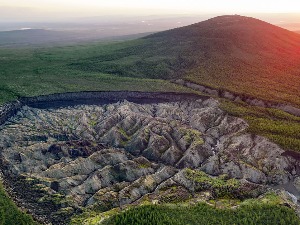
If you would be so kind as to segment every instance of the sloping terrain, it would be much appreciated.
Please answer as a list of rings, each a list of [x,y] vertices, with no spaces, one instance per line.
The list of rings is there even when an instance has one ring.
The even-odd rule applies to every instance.
[[[13,203],[11,199],[6,192],[1,183],[0,186],[0,220],[1,224],[11,224],[30,225],[37,225],[37,223],[33,220],[31,216],[24,213],[24,210],[23,212]]]
[[[6,48],[43,47],[59,46],[63,45],[77,44],[98,41],[113,41],[130,40],[139,38],[147,35],[151,32],[140,34],[133,34],[133,31],[121,32],[116,29],[115,31],[112,29],[107,29],[107,31],[97,30],[91,28],[87,30],[74,30],[70,30],[62,31],[64,30],[40,29],[30,29],[20,30],[4,31],[0,31],[0,48]],[[122,29],[126,30],[125,28]]]
[[[1,48],[0,55],[0,104],[26,96],[37,96],[46,94],[85,91],[129,90],[136,91],[192,92],[192,89],[174,83],[174,78],[182,77],[185,83],[198,83],[220,96],[224,92],[228,96],[237,96],[231,100],[242,99],[251,99],[257,106],[266,105],[262,102],[272,101],[272,105],[281,105],[280,109],[286,111],[295,111],[291,104],[295,106],[299,116],[299,75],[296,62],[298,57],[297,48],[299,35],[255,19],[238,16],[222,16],[189,26],[155,34],[142,39],[118,43],[100,43],[52,48]],[[226,110],[244,118],[248,122],[253,133],[268,137],[285,149],[300,151],[299,128],[299,119],[282,113],[277,110],[266,110],[258,107],[254,109],[244,104],[237,103],[237,105],[230,103]]]
[[[181,77],[190,81],[216,88],[229,90],[238,93],[246,94],[268,100],[291,103],[300,106],[299,94],[300,86],[300,35],[253,18],[238,16],[221,16],[209,20],[184,27],[154,34],[141,39],[136,45],[106,54],[99,53],[99,57],[90,58],[72,63],[71,67],[86,71],[104,72],[123,76],[157,78],[174,79]]]
[[[242,199],[257,196],[267,191],[268,185],[292,185],[297,191],[298,185],[291,183],[299,174],[299,166],[296,160],[297,156],[289,154],[265,138],[244,133],[248,126],[244,120],[230,116],[219,108],[219,103],[213,99],[199,100],[163,103],[139,104],[126,101],[101,106],[83,105],[53,109],[41,109],[25,106],[12,118],[1,127],[0,134],[2,170],[6,181],[12,187],[17,197],[33,215],[41,221],[50,221],[56,224],[65,224],[72,215],[87,207],[93,207],[103,211],[131,204],[137,204],[147,198],[162,202],[187,200],[196,193],[207,192],[206,198],[227,197]]]
[[[4,176],[5,187],[21,208],[26,209],[39,221],[65,225],[72,216],[88,209],[104,212],[115,207],[121,208],[149,201],[161,203],[203,200],[212,201],[217,198],[242,199],[259,196],[270,188],[284,188],[294,195],[288,196],[296,203],[299,197],[300,183],[299,154],[289,150],[299,150],[299,117],[290,115],[279,110],[248,105],[244,102],[223,102],[222,107],[236,117],[231,116],[219,108],[217,100],[200,100],[196,101],[183,100],[176,102],[139,104],[126,101],[102,106],[86,105],[44,109],[24,106],[15,116],[0,127],[0,163]],[[300,35],[252,18],[236,16],[223,16],[182,28],[159,33],[133,41],[114,44],[96,44],[58,48],[14,49],[0,49],[0,104],[18,97],[72,91],[111,90],[167,91],[191,92],[191,89],[169,82],[179,78],[187,82],[197,83],[209,88],[228,90],[239,95],[252,96],[269,101],[292,104],[299,108],[299,93]],[[257,133],[267,137],[283,146],[285,150]],[[250,129],[244,120],[237,118],[241,116],[250,123]],[[279,204],[292,207],[284,201]],[[0,207],[0,216],[4,214]]]
[[[14,99],[20,96],[34,96],[61,92],[91,90],[123,90],[158,91],[164,89],[168,91],[182,90],[168,83],[155,79],[175,79],[180,78],[218,89],[224,89],[241,94],[245,94],[271,101],[291,103],[299,107],[299,51],[300,35],[252,18],[237,16],[221,16],[203,22],[180,28],[154,34],[137,40],[118,43],[95,43],[55,48],[1,48],[0,55],[0,76],[1,80],[0,89],[0,103]],[[135,79],[131,77],[136,77],[144,79]],[[160,85],[165,87],[159,89]]]

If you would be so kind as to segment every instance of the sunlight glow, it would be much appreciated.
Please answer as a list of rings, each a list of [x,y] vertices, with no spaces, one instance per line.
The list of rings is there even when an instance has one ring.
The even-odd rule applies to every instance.
[[[115,14],[131,15],[146,14],[174,14],[183,13],[181,14],[194,13],[228,13],[232,14],[249,13],[300,13],[300,0],[233,0],[211,0],[207,1],[195,0],[119,0],[41,0],[0,0],[0,11],[4,9],[21,8],[33,11],[37,13],[66,13],[66,16],[88,16],[86,15],[92,16],[102,14],[108,15]]]

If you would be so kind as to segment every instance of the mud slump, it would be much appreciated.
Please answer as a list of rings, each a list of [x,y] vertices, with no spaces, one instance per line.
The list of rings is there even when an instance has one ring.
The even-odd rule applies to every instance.
[[[292,182],[298,175],[298,161],[284,154],[283,150],[263,137],[246,134],[247,124],[243,119],[230,116],[220,109],[217,101],[210,98],[193,95],[159,94],[119,92],[111,99],[112,93],[107,94],[111,97],[80,98],[75,94],[55,96],[48,99],[44,97],[24,100],[14,116],[8,119],[0,128],[0,151],[1,167],[7,186],[12,188],[17,202],[27,208],[39,221],[57,224],[65,224],[71,216],[87,207],[103,211],[116,207],[122,207],[129,204],[138,204],[146,198],[166,202],[166,192],[171,199],[184,200],[204,191],[209,192],[212,199],[222,194],[238,198],[256,197],[267,190],[270,185],[283,185]],[[215,179],[220,179],[224,186],[220,187],[213,184]]]

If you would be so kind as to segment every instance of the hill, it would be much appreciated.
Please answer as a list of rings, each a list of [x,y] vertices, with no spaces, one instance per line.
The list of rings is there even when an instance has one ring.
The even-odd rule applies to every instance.
[[[289,102],[299,106],[299,95],[300,83],[297,59],[298,39],[300,35],[252,18],[236,16],[223,16],[189,26],[155,34],[142,38],[130,41],[119,42],[99,42],[69,46],[51,47],[17,47],[1,48],[0,55],[0,104],[20,97],[41,95],[54,93],[88,91],[109,91],[113,90],[185,92],[193,92],[191,89],[172,83],[172,79],[179,78],[222,89],[227,89],[232,92],[243,93],[268,100]],[[251,133],[259,134],[268,138],[275,142],[285,149],[300,151],[299,129],[300,131],[299,117],[293,117],[279,110],[254,107],[243,104],[225,102],[224,109],[233,115],[244,118],[249,124]],[[265,37],[265,42],[259,41]]]
[[[226,16],[212,19],[201,23],[148,36],[137,40],[117,43],[98,43],[50,48],[24,47],[0,47],[0,104],[24,96],[33,96],[59,92],[103,90],[172,91],[181,92],[191,92],[192,90],[169,82],[174,79],[181,78],[197,83],[272,100],[289,102],[299,106],[299,56],[299,35],[255,19],[237,16]],[[247,200],[241,203],[242,207],[236,211],[213,209],[209,206],[185,208],[178,214],[178,210],[168,203],[165,208],[146,209],[142,208],[127,211],[127,213],[114,216],[106,223],[113,224],[117,221],[128,225],[128,218],[135,220],[148,217],[144,214],[152,210],[151,219],[162,221],[171,218],[179,223],[189,218],[198,222],[199,210],[211,218],[221,218],[221,222],[232,224],[243,218],[243,222],[258,224],[260,218],[273,224],[280,218],[284,218],[282,224],[292,224],[291,219],[298,225],[299,222],[295,214],[276,198],[270,207],[270,199],[260,199],[265,205],[253,204]],[[234,102],[222,102],[222,108],[231,114],[247,120],[249,124],[247,139],[251,143],[254,134],[262,135],[277,143],[284,149],[300,151],[300,118],[277,110],[251,106]],[[19,188],[25,197],[30,197],[35,193],[39,193],[43,196],[37,202],[51,206],[65,207],[55,215],[63,221],[65,216],[73,212],[61,194],[56,192],[53,196],[43,195],[44,191],[60,188],[56,183],[48,180],[42,183],[51,187],[39,186],[38,181],[29,177],[23,181],[32,186],[35,190]],[[49,131],[41,131],[41,118],[51,118],[47,116],[25,121],[34,122],[38,125],[28,126],[33,132],[24,132],[25,136],[31,135],[30,140],[36,143],[37,153],[42,157],[52,157],[57,160],[56,150],[65,149],[68,144],[63,145],[58,139],[65,136],[55,136],[61,145],[53,145],[45,155],[39,154],[41,141]],[[4,199],[0,204],[0,222],[21,218],[28,220],[27,224],[31,223],[31,218],[20,213],[11,202],[0,185],[0,193]],[[227,178],[221,176],[213,178],[204,174],[191,171],[193,176],[189,178],[200,187],[207,182],[218,192],[220,188],[227,187]],[[28,159],[38,159],[31,156],[32,148],[22,146],[22,152],[29,148],[27,159],[17,153],[7,157],[12,163],[24,169],[18,161],[23,161],[27,166],[40,165],[36,170],[46,168],[41,164],[26,164]],[[135,140],[130,132],[136,131],[136,125],[133,129],[125,130],[121,127],[112,127],[117,138],[126,138],[118,141],[122,145],[128,145],[130,139]],[[85,211],[74,220],[74,224],[82,224],[88,215],[88,223],[93,220],[98,223],[103,215],[96,212]],[[162,200],[172,201],[182,195],[181,188],[172,187],[162,192]],[[64,123],[61,111],[58,117],[57,128],[59,132],[66,130],[60,127],[73,130],[73,126],[68,126],[80,117],[74,116],[75,120],[67,121],[72,118],[67,116]],[[219,207],[236,207],[234,199],[219,199],[208,202]],[[83,126],[78,126],[80,130],[88,126],[98,126],[92,110],[88,125],[83,119]],[[151,170],[153,166],[140,160],[140,165],[128,163],[139,170]],[[257,165],[257,169],[250,164],[244,163],[250,170],[269,169],[279,173],[275,167]],[[183,143],[191,141],[195,133],[187,130],[187,136],[182,139]],[[170,124],[176,128],[173,118],[180,110],[174,108]],[[11,124],[10,131],[17,132],[22,129],[15,129],[16,124]],[[225,159],[230,161],[232,156],[241,156],[227,153]],[[77,147],[83,143],[72,142],[70,148]],[[122,176],[112,177],[112,181],[122,181]],[[22,137],[11,132],[11,139]],[[215,113],[209,113],[202,118],[208,118]],[[154,108],[151,112],[165,112]],[[236,149],[236,143],[232,142],[232,150]],[[43,33],[42,29],[29,32]],[[151,143],[163,146],[160,141]],[[0,139],[8,137],[6,132]],[[287,153],[293,156],[298,154],[291,152]],[[92,145],[84,149],[94,149]],[[271,146],[270,156],[274,156]],[[246,161],[252,160],[244,155]],[[264,159],[255,161],[265,163]],[[41,113],[40,109],[32,114]],[[14,149],[20,151],[19,145]],[[261,150],[269,150],[267,146]],[[74,155],[70,155],[70,159],[74,159]],[[234,218],[231,213],[238,214]],[[122,167],[116,167],[117,172]],[[114,200],[108,195],[108,200]],[[104,109],[110,110],[111,106]],[[144,106],[139,110],[145,110]],[[148,131],[144,129],[146,136]],[[85,132],[79,135],[89,134]],[[109,134],[109,138],[115,137]],[[157,138],[163,137],[157,134]],[[238,137],[235,141],[241,141]],[[120,191],[119,185],[116,190]],[[213,162],[218,163],[220,159]]]
[[[150,35],[139,40],[135,45],[107,54],[99,53],[98,57],[88,58],[69,65],[81,70],[103,72],[124,76],[171,79],[182,78],[196,83],[240,93],[247,94],[264,99],[273,100],[300,105],[299,91],[300,87],[300,35],[257,19],[235,15],[233,16],[221,16],[188,26]]]
[[[5,31],[1,31],[0,34],[0,46],[3,47],[16,47],[30,45],[36,44],[35,45],[48,43],[61,42],[65,42],[66,40],[70,40],[72,36],[72,33],[68,32],[39,29],[28,29],[21,30]]]
[[[41,29],[34,29],[27,28],[20,30],[4,31],[0,31],[0,48],[6,48],[35,47],[43,47],[60,46],[73,44],[77,44],[98,41],[115,41],[136,39],[145,36],[150,33],[130,34],[134,31],[124,32],[114,32],[113,29],[107,29],[107,31],[97,30],[92,30],[92,27],[88,30],[80,30],[79,28],[76,30],[63,30]]]

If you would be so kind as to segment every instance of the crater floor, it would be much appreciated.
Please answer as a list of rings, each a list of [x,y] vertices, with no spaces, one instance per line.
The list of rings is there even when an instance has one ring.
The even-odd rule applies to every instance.
[[[183,200],[202,191],[209,191],[209,197],[228,193],[238,198],[256,196],[265,191],[268,185],[281,185],[289,183],[298,175],[299,166],[294,158],[284,155],[284,150],[262,137],[246,133],[248,126],[244,120],[228,115],[219,108],[219,103],[213,99],[161,103],[141,104],[124,101],[100,106],[92,105],[81,105],[68,107],[41,109],[25,106],[13,117],[0,127],[0,153],[2,170],[9,186],[25,207],[41,220],[64,224],[65,219],[85,207],[95,207],[104,210],[129,204],[137,204],[147,197],[158,201]],[[221,182],[221,186],[217,186],[217,181]]]

